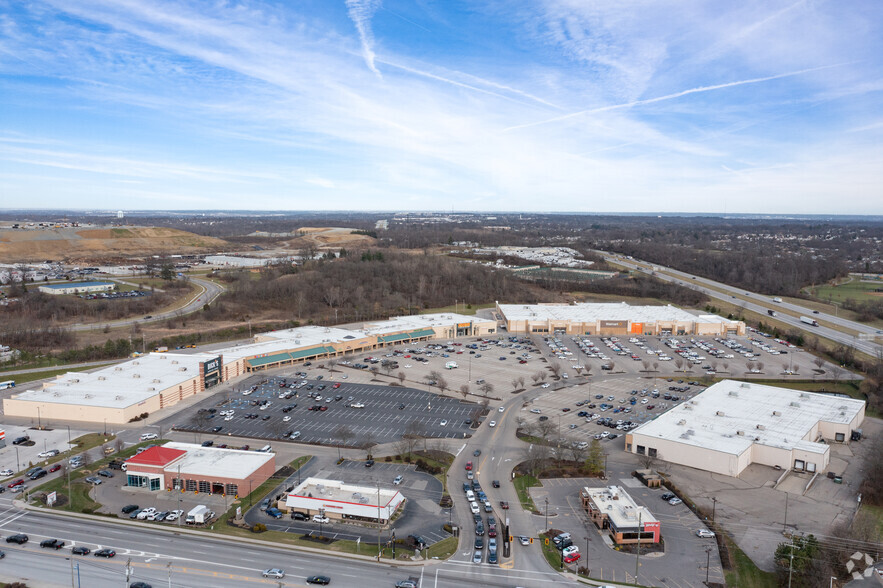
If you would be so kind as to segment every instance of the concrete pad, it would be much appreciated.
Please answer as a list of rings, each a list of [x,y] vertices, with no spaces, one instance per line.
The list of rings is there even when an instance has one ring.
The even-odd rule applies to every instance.
[[[851,574],[856,568],[854,561],[850,560],[846,562],[846,567],[847,573]]]
[[[863,579],[863,575],[860,572],[856,571],[851,574],[854,580],[861,580]]]
[[[864,557],[864,562],[865,566],[871,567],[873,565],[874,561],[869,554],[865,554]]]

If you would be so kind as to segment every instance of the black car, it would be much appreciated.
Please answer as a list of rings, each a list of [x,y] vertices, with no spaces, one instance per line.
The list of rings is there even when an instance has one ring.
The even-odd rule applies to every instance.
[[[133,512],[134,511],[139,509],[138,505],[131,504],[124,506],[121,510],[121,512],[125,514],[129,514]]]
[[[30,440],[28,436],[21,436],[13,440],[12,444],[15,445],[20,445],[25,443],[29,441]]]
[[[216,426],[211,429],[212,432],[216,433],[222,430],[222,427],[220,426]]]
[[[493,480],[492,482],[492,486],[495,488],[500,488],[500,484],[499,480]]]
[[[110,478],[114,477],[114,474],[108,470],[99,470],[97,473],[98,475],[106,478]]]
[[[15,543],[20,545],[28,542],[29,538],[26,534],[16,534],[10,536],[6,538],[6,543]]]
[[[300,512],[292,512],[291,515],[291,519],[299,521],[305,521],[309,520],[309,516],[307,514]]]
[[[373,459],[370,459],[365,462],[365,467],[372,467],[374,464],[375,463]]]
[[[484,544],[483,539],[483,537],[476,537],[474,545],[474,549],[477,550],[483,549]]]
[[[316,575],[314,576],[310,576],[306,578],[306,583],[311,584],[328,585],[330,582],[330,578],[326,576]]]
[[[144,582],[138,581],[139,582],[130,583],[129,588],[151,588],[153,587],[149,584]]]
[[[56,539],[48,539],[41,541],[40,548],[53,548],[57,550],[61,548],[65,545],[64,541]]]
[[[129,518],[132,519],[136,519],[138,515],[141,511],[143,509],[137,508],[136,510],[132,511],[129,514]]]
[[[112,549],[104,548],[106,549],[101,549],[94,552],[94,556],[98,557],[111,558],[115,556],[116,552]]]
[[[72,548],[72,554],[77,555],[87,555],[91,552],[90,549],[84,546],[76,546]]]
[[[46,470],[40,469],[29,476],[31,480],[35,480],[43,477],[47,475],[48,473]]]
[[[667,492],[669,493],[665,493],[660,496],[661,499],[667,501],[675,497],[674,493]]]
[[[204,447],[212,447],[214,444],[212,440],[208,440],[203,442],[202,442],[201,446]]]

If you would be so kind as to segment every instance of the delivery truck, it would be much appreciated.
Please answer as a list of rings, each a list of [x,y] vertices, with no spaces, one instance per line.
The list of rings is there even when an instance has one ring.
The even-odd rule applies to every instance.
[[[210,520],[215,515],[206,505],[198,505],[189,511],[184,523],[193,525],[204,524]]]
[[[812,326],[816,327],[820,326],[816,320],[809,317],[803,316],[799,316],[799,320],[804,323]]]

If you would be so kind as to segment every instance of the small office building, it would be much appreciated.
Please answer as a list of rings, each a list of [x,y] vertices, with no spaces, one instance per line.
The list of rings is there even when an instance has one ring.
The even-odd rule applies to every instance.
[[[404,496],[396,490],[371,486],[349,484],[335,480],[308,478],[288,493],[285,504],[279,508],[306,513],[310,515],[323,514],[329,518],[340,520],[344,519],[386,524],[405,501]]]
[[[131,458],[125,462],[128,487],[143,488],[150,491],[182,491],[205,494],[218,494],[232,496],[246,495],[270,478],[275,471],[275,454],[262,452],[210,447],[194,444],[171,442],[164,445],[152,447]]]
[[[40,292],[52,295],[75,294],[81,294],[101,292],[108,292],[114,290],[115,284],[111,282],[87,281],[89,282],[68,282],[64,283],[40,285],[38,289]]]
[[[582,507],[592,522],[600,529],[609,531],[610,536],[616,544],[647,543],[658,543],[661,538],[661,523],[646,507],[640,506],[619,486],[611,486],[603,488],[584,487],[580,496]]]

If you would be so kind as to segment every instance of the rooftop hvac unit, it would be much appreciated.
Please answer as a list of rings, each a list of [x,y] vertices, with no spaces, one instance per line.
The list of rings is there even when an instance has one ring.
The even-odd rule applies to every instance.
[[[716,416],[720,416],[721,417],[725,416],[725,413],[722,411],[716,411]]]
[[[808,394],[803,392],[798,396],[801,398],[809,398]]]
[[[135,373],[134,375],[133,373],[133,378],[140,378],[140,374]]]
[[[690,429],[686,431],[686,434],[689,436],[695,435],[695,430]]]
[[[740,436],[744,436],[744,431],[740,430],[739,430],[735,433]]]
[[[92,397],[92,395],[90,394],[85,394],[84,397],[84,399],[91,399]]]
[[[124,399],[123,398],[121,395],[116,395],[115,398],[115,400],[119,401]]]
[[[106,379],[106,377],[104,376],[98,376],[98,380],[101,381],[107,380]]]
[[[114,368],[114,371],[122,371],[122,367],[117,366],[117,367]]]
[[[683,405],[683,408],[686,410],[693,410],[693,407],[690,405]]]
[[[137,360],[136,360],[131,363],[134,365],[140,365],[140,362]]]
[[[72,383],[78,383],[80,382],[79,378],[73,378],[69,381]]]
[[[738,392],[734,390],[729,392],[728,395],[734,397],[738,397]]]
[[[170,363],[174,364],[178,364],[179,363],[178,360],[174,360]]]
[[[800,406],[800,404],[798,402],[794,401],[790,403],[790,406],[799,408]]]
[[[686,433],[682,433],[679,437],[686,440],[687,439],[689,439],[689,435]]]
[[[178,368],[178,371],[183,372],[187,371],[187,367],[182,367]]]
[[[781,416],[781,412],[779,411],[773,411],[772,414],[774,416]]]
[[[750,388],[750,384],[748,383],[742,383],[740,386],[741,388],[745,388],[746,389]]]
[[[300,340],[299,339],[295,339],[295,344],[298,345],[300,344]]]
[[[155,379],[151,382],[154,383],[159,383],[162,382],[158,379]]]
[[[686,424],[686,420],[682,419],[680,420],[679,420],[677,424],[681,426],[685,425]]]
[[[58,392],[56,392],[52,395],[55,397],[60,397],[60,393]]]
[[[765,426],[762,424],[757,424],[756,427],[756,429],[761,430],[765,430]]]

